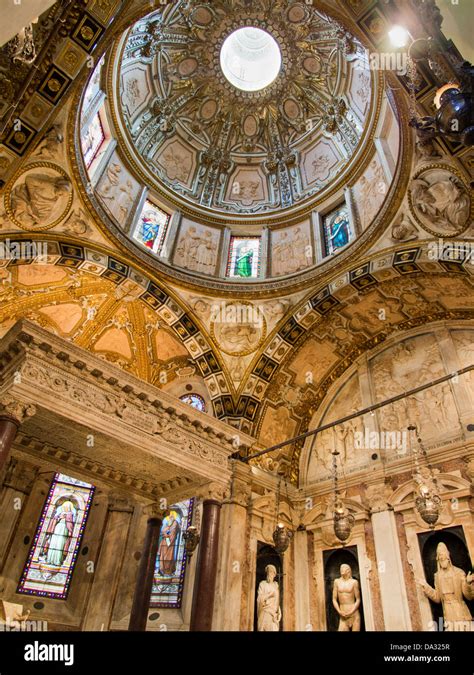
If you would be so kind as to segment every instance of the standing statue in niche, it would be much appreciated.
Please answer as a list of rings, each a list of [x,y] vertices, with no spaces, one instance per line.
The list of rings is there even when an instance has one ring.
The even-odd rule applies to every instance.
[[[333,605],[340,617],[338,632],[344,632],[351,631],[356,632],[360,631],[360,627],[361,621],[359,609],[361,599],[360,594],[359,582],[352,577],[352,572],[351,567],[347,564],[342,564],[340,568],[340,577],[334,580],[333,593],[332,599]]]
[[[441,541],[436,548],[437,570],[434,576],[434,589],[424,580],[417,580],[426,596],[434,602],[442,604],[445,631],[461,630],[464,626],[466,631],[472,629],[472,618],[468,607],[463,599],[474,600],[474,574],[470,573],[466,576],[463,570],[452,564],[448,547]]]
[[[266,574],[266,580],[260,582],[258,589],[257,602],[258,632],[268,631],[277,632],[280,628],[281,615],[279,586],[275,579],[277,572],[275,566],[270,564],[266,566],[265,570]]]

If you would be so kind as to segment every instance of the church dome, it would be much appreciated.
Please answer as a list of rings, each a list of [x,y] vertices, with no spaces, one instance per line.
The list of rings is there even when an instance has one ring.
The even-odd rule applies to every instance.
[[[125,236],[174,269],[181,268],[195,275],[244,280],[291,276],[316,266],[353,242],[378,214],[380,201],[369,215],[356,212],[357,180],[378,182],[384,198],[393,177],[370,151],[382,111],[383,85],[378,72],[370,69],[367,49],[339,20],[310,5],[299,2],[272,3],[269,8],[245,3],[203,3],[190,1],[166,6],[138,20],[111,48],[82,101],[81,128],[83,153],[90,153],[85,162],[100,207]],[[103,143],[95,142],[103,151],[94,154],[94,132],[108,142],[107,167]],[[130,218],[130,213],[148,208],[144,224]],[[91,103],[98,97],[91,87],[103,92],[101,111]],[[161,235],[148,226],[149,221],[162,221]],[[398,160],[395,149],[392,164]]]

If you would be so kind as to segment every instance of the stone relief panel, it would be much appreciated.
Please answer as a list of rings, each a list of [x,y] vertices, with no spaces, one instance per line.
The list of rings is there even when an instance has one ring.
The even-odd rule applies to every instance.
[[[180,235],[176,247],[173,260],[174,264],[184,268],[204,274],[215,275],[216,269],[220,237],[220,230],[208,227],[183,219],[180,230]]]
[[[375,356],[369,363],[372,384],[376,401],[381,401],[433,380],[446,374],[436,338],[433,334],[426,334],[405,340]],[[445,383],[378,410],[379,427],[383,431],[405,431],[409,424],[415,424],[422,436],[423,441],[446,435],[452,435],[459,427],[458,417],[450,384]]]
[[[474,364],[474,331],[464,330],[454,330],[450,332],[455,345],[459,361],[459,364],[461,368]],[[468,391],[474,404],[474,371],[469,371],[469,372],[461,376],[460,381]]]
[[[338,461],[338,466],[343,466],[345,473],[359,469],[367,464],[370,451],[365,449],[356,449],[355,438],[355,432],[362,432],[363,428],[362,418],[356,418],[346,423],[324,431],[318,434],[315,440],[309,462],[308,473],[308,482],[315,482],[321,480],[327,480],[331,471],[333,458],[332,453],[336,448],[339,452]],[[362,405],[358,374],[356,372],[340,389],[334,397],[320,421],[315,417],[310,424],[310,428],[338,419],[361,409]]]
[[[246,207],[250,207],[258,203],[268,201],[268,190],[267,181],[260,167],[254,166],[252,167],[238,167],[230,177],[226,193],[226,202],[237,202]]]
[[[351,101],[353,109],[357,114],[362,122],[365,118],[369,109],[371,97],[371,82],[370,71],[366,62],[360,59],[353,62],[353,67],[350,71],[351,78],[348,95],[350,101]]]
[[[313,264],[313,247],[311,243],[309,222],[305,222],[295,226],[275,231],[271,233],[271,272],[272,276],[279,276],[293,273],[301,270]]]
[[[341,155],[337,147],[333,141],[322,137],[315,145],[302,154],[302,172],[302,180],[305,188],[318,185],[322,186],[326,184],[336,171],[340,164],[342,159]]]
[[[388,185],[384,170],[376,153],[365,172],[353,188],[355,201],[362,229],[366,229],[378,213],[388,191]]]
[[[410,210],[419,225],[428,232],[436,236],[446,237],[455,236],[463,232],[471,223],[471,197],[469,189],[461,179],[460,175],[449,170],[442,165],[433,165],[416,173],[410,185],[408,192]]]
[[[149,68],[143,64],[136,64],[122,74],[121,83],[121,88],[122,104],[126,110],[131,122],[148,105],[152,91],[152,86],[149,80]]]
[[[127,225],[129,217],[136,206],[141,192],[141,186],[125,167],[116,150],[112,155],[96,187],[96,194],[102,203],[117,222],[123,227]]]
[[[196,166],[196,152],[179,139],[175,138],[169,141],[164,143],[159,149],[153,159],[156,164],[164,173],[169,181],[173,182],[177,182],[186,187],[190,188]]]

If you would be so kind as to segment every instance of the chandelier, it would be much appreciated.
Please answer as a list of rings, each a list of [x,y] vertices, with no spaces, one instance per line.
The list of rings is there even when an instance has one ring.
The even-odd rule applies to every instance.
[[[420,437],[417,433],[417,428],[413,425],[408,426],[410,442],[410,447],[414,460],[414,464],[413,479],[416,485],[415,496],[415,505],[416,509],[426,524],[433,530],[439,518],[442,501],[438,493],[437,483],[431,467],[428,461],[426,450],[423,445]],[[413,434],[416,434],[416,444],[412,443],[413,438]]]
[[[340,454],[336,448],[332,451],[333,461],[332,467],[333,469],[334,495],[333,526],[336,537],[343,543],[347,541],[350,537],[355,520],[354,516],[352,515],[344,505],[339,492],[337,466],[337,456]]]

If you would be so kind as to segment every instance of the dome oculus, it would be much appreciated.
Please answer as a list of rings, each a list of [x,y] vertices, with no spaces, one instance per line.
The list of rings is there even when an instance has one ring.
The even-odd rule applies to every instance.
[[[220,64],[224,75],[229,82],[238,89],[249,92],[262,90],[273,82],[280,72],[282,60],[281,52],[278,43],[268,32],[256,27],[244,27],[232,32],[225,40],[220,51]]]

